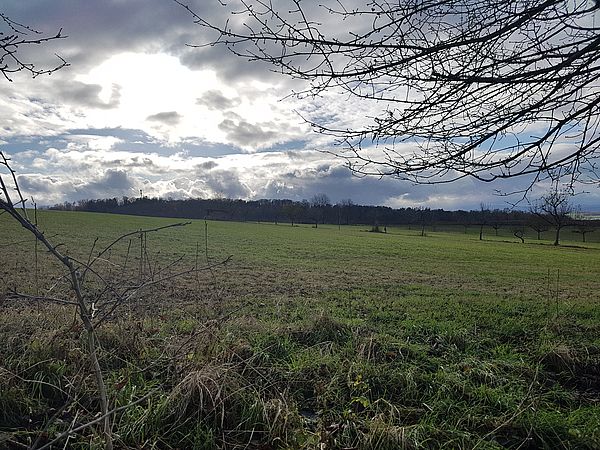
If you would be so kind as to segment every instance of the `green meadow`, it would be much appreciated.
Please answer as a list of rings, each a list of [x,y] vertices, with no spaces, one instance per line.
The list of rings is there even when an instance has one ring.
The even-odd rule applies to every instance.
[[[116,448],[195,449],[400,449],[600,448],[600,243],[590,234],[592,242],[582,243],[576,234],[564,232],[561,246],[554,247],[549,233],[539,242],[532,234],[522,243],[508,230],[485,229],[481,242],[478,229],[428,230],[388,227],[386,233],[374,233],[366,226],[303,225],[194,221],[188,225],[149,233],[144,248],[136,235],[113,246],[102,266],[104,277],[129,277],[170,275],[128,303],[119,306],[97,330],[101,364],[113,408],[119,408],[113,426]],[[69,299],[69,294],[61,267],[39,248],[28,234],[4,216],[0,216],[0,448],[26,448],[36,442],[41,447],[66,429],[91,421],[99,406],[85,350],[83,331],[74,318],[73,306],[16,298],[13,291]],[[73,257],[84,262],[123,233],[168,225],[182,220],[72,212],[41,211],[37,220],[49,239]],[[69,436],[68,448],[101,447],[100,432],[93,426]],[[190,268],[208,266],[210,270],[189,273]],[[51,448],[64,448],[64,439]],[[140,269],[140,254],[147,263]]]

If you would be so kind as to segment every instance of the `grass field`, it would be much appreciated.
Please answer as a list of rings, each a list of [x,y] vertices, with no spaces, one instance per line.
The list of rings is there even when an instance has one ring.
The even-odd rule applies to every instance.
[[[415,448],[600,448],[600,244],[565,240],[556,248],[548,240],[519,242],[507,231],[496,237],[490,228],[480,242],[474,226],[470,233],[426,231],[388,227],[388,233],[369,233],[367,227],[308,226],[196,221],[185,227],[165,230],[148,236],[148,256],[154,271],[181,257],[181,268],[232,258],[228,265],[164,282],[122,308],[96,332],[102,347],[100,357],[113,407],[144,399],[115,415],[116,445],[121,448],[378,449]],[[33,238],[0,215],[0,447],[24,448],[39,437],[42,444],[70,426],[88,422],[97,410],[97,400],[86,357],[81,328],[74,321],[73,307],[13,299],[9,291],[42,292],[55,285],[61,267],[40,253],[36,278]],[[48,236],[75,257],[86,261],[92,248],[101,248],[124,232],[169,224],[175,220],[85,213],[43,212],[38,220]],[[100,446],[99,434],[92,426],[69,438],[70,448]],[[107,270],[118,272],[129,244],[127,240],[113,250]],[[136,276],[138,253],[130,250],[132,277]],[[67,296],[59,282],[52,294]],[[134,237],[130,247],[137,250],[140,240]]]

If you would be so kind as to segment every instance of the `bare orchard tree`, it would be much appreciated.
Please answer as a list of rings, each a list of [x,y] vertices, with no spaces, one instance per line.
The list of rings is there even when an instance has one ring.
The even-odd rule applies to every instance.
[[[118,310],[121,306],[129,304],[153,286],[158,286],[175,278],[205,270],[211,270],[215,267],[228,262],[229,258],[219,263],[198,267],[198,258],[192,267],[177,270],[183,256],[163,268],[151,263],[147,248],[147,235],[169,228],[187,226],[190,222],[172,224],[150,229],[142,229],[121,235],[103,248],[96,248],[96,241],[90,251],[87,260],[76,259],[50,240],[38,226],[26,207],[27,201],[21,191],[15,171],[11,167],[9,158],[0,150],[0,214],[6,214],[32,235],[63,268],[65,274],[58,279],[67,279],[70,295],[45,293],[32,295],[14,290],[10,293],[10,298],[43,302],[50,302],[73,306],[84,329],[87,341],[87,349],[100,401],[100,410],[96,418],[76,429],[70,428],[41,448],[47,448],[79,430],[101,423],[105,449],[109,450],[113,449],[112,420],[115,413],[125,408],[110,409],[110,402],[98,353],[98,345],[96,331],[102,324],[114,317],[118,317]],[[135,269],[135,276],[127,278],[127,274],[132,272],[128,265],[132,238],[139,239],[139,270]],[[111,252],[119,242],[127,242],[128,238],[130,242],[123,262],[110,261]],[[115,270],[106,271],[101,269],[102,265],[118,269],[115,276]]]
[[[339,207],[343,209],[345,218],[345,224],[348,225],[350,224],[350,219],[352,207],[354,206],[354,203],[352,199],[348,198],[347,199],[343,199],[338,203]]]
[[[491,211],[490,218],[490,223],[492,228],[494,229],[495,235],[497,237],[499,233],[499,231],[502,227],[505,221],[505,219],[501,211],[497,209],[493,209],[495,210]]]
[[[301,207],[295,203],[294,202],[291,202],[287,203],[283,206],[282,211],[283,212],[285,216],[287,216],[290,222],[292,227],[293,227],[295,222],[296,222],[298,217],[301,215],[302,211]]]
[[[64,38],[61,28],[56,34],[47,35],[28,26],[20,23],[0,12],[0,72],[6,80],[12,81],[12,75],[19,72],[26,72],[33,77],[36,77],[43,74],[49,74],[67,65],[66,61],[56,54],[58,61],[56,65],[48,68],[41,68],[32,62],[21,58],[20,51],[30,47],[36,46]]]
[[[431,219],[431,212],[429,208],[423,207],[418,207],[414,209],[419,212],[418,213],[418,221],[420,228],[420,236],[423,237],[425,236],[425,232],[426,226],[430,223]]]
[[[544,195],[531,206],[531,212],[555,229],[555,236],[554,245],[558,247],[560,239],[560,233],[563,228],[572,222],[570,215],[574,211],[574,207],[571,201],[571,192],[560,190],[555,186],[551,191]]]
[[[394,177],[425,183],[446,182],[467,176],[486,181],[529,175],[530,182],[558,174],[569,180],[598,180],[592,173],[600,139],[600,97],[597,86],[600,75],[600,3],[596,0],[455,0],[358,1],[350,0],[325,0],[319,4],[297,1],[234,0],[220,4],[232,14],[224,23],[215,23],[193,12],[182,0],[174,0],[190,12],[198,25],[217,34],[198,45],[221,45],[240,57],[265,63],[275,71],[310,82],[304,94],[318,95],[330,90],[341,90],[359,102],[374,103],[380,114],[355,128],[314,121],[315,130],[337,137],[343,143],[335,153],[344,158],[355,173]]]
[[[9,163],[9,159],[0,150],[0,166],[5,172],[0,172],[0,211],[6,213],[26,230],[33,234],[34,238],[44,246],[50,254],[64,266],[68,274],[75,300],[53,299],[53,301],[58,301],[62,304],[72,304],[78,308],[78,314],[86,331],[88,350],[100,399],[101,409],[101,414],[103,418],[103,432],[107,450],[112,449],[111,419],[109,413],[109,405],[106,388],[97,354],[97,346],[93,323],[92,306],[85,297],[82,290],[83,276],[80,263],[58,250],[58,246],[52,244],[44,234],[30,218],[26,206],[26,200],[23,196],[18,184],[16,175]]]
[[[479,223],[479,241],[483,240],[483,234],[484,228],[488,223],[489,218],[490,214],[490,207],[484,203],[480,203],[480,208],[477,215]]]
[[[327,210],[331,205],[331,201],[327,195],[323,193],[317,193],[311,197],[310,202],[311,207],[314,210],[315,228],[318,226],[319,219],[323,225],[324,224]]]
[[[537,235],[537,240],[541,240],[541,236],[544,232],[549,230],[549,226],[548,222],[537,215],[533,215],[529,222],[529,227],[535,231]]]
[[[586,242],[586,235],[589,233],[593,233],[597,228],[596,224],[593,221],[581,218],[578,218],[576,222],[574,223],[574,227],[573,232],[581,235],[583,244]]]

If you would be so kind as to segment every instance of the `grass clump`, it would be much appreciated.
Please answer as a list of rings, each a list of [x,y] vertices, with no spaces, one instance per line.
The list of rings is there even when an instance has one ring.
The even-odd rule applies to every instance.
[[[315,345],[330,342],[340,345],[345,343],[352,338],[353,334],[350,327],[334,319],[325,313],[321,313],[306,325],[295,330],[292,333],[293,338],[302,345],[307,346]]]

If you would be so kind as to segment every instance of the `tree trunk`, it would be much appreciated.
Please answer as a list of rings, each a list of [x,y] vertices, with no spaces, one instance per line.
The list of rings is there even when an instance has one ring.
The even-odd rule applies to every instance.
[[[556,232],[555,237],[554,246],[558,246],[559,244],[560,230],[561,228],[557,226],[556,228]]]
[[[104,424],[103,431],[105,444],[104,446],[105,450],[113,450],[112,428],[111,418],[108,413],[109,409],[109,405],[107,393],[100,364],[97,355],[97,347],[95,337],[95,329],[85,305],[84,298],[81,292],[81,287],[80,276],[75,268],[69,260],[65,259],[66,264],[70,271],[72,286],[75,292],[78,304],[80,319],[82,320],[87,336],[88,350],[100,398],[101,412],[104,417]]]
[[[105,444],[104,446],[105,450],[113,450],[111,417],[108,413],[109,409],[108,398],[100,365],[97,357],[95,336],[93,328],[87,329],[90,324],[86,324],[86,331],[88,343],[88,350],[94,373],[100,397],[101,409],[102,415],[104,415],[103,430]]]

